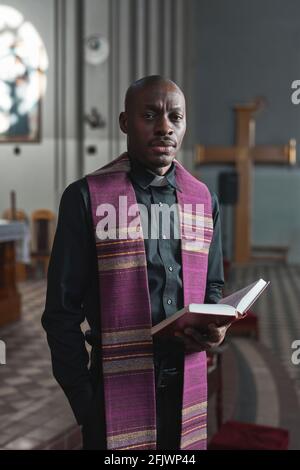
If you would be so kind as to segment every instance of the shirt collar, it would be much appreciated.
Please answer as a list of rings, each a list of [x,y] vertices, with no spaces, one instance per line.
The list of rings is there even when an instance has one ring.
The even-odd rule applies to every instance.
[[[155,175],[138,161],[130,158],[131,169],[130,170],[130,175],[135,182],[143,189],[148,188],[155,179]],[[173,161],[171,166],[165,175],[164,175],[169,185],[170,185],[177,190],[182,191],[176,181],[176,167]]]

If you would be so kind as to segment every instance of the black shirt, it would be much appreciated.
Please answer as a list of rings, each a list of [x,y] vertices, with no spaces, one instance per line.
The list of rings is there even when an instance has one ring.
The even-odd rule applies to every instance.
[[[177,203],[176,190],[182,191],[176,180],[176,168],[174,163],[165,175],[168,183],[166,186],[151,186],[155,176],[136,161],[132,161],[130,177],[136,194],[137,202],[147,207],[148,219],[146,226],[148,230],[148,235],[144,240],[147,262],[147,269],[150,295],[151,301],[152,323],[154,325],[183,307],[183,296],[180,239],[176,235],[176,227],[179,223],[177,218],[170,216],[170,234],[164,239],[162,216],[159,220],[158,208],[164,204],[170,207]],[[214,235],[210,249],[208,265],[207,288],[205,299],[205,303],[216,303],[221,297],[221,290],[223,286],[223,272],[218,202],[214,194],[213,201]],[[156,238],[150,237],[151,233],[150,227],[156,227]],[[150,212],[154,204],[157,210]],[[142,217],[143,232],[145,232]]]
[[[86,318],[94,334],[100,335],[100,324],[97,263],[96,250],[88,186],[86,178],[82,178],[67,187],[61,198],[57,227],[48,272],[48,283],[45,309],[42,319],[42,324],[46,331],[52,357],[53,372],[56,379],[63,389],[69,400],[74,413],[79,424],[83,423],[93,392],[90,373],[88,369],[89,356],[85,346],[85,341],[80,325]],[[152,323],[155,324],[183,307],[180,240],[173,237],[164,240],[161,230],[157,239],[145,238],[145,246],[152,317]],[[135,191],[137,202],[145,205],[149,210],[152,203],[161,203],[171,205],[176,202],[176,190],[181,191],[176,182],[176,168],[173,163],[166,175],[167,186],[151,186],[154,175],[136,162],[132,162],[130,177]],[[205,303],[215,303],[221,298],[224,281],[221,242],[219,208],[216,196],[212,194],[212,205],[214,232],[209,252],[206,294]],[[177,222],[172,219],[171,235]]]

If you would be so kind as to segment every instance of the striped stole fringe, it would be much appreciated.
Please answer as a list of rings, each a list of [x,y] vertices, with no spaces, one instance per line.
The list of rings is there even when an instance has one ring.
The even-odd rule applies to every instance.
[[[178,192],[177,197],[180,205],[181,245],[184,296],[184,306],[193,303],[203,303],[205,297],[209,248],[213,233],[213,225],[210,193],[206,187],[192,176],[177,162],[176,169],[176,177],[180,187],[185,188],[183,192]],[[201,450],[206,449],[207,429],[207,361],[205,352],[186,354],[184,364],[184,377],[181,446],[181,450]],[[190,227],[192,224],[193,230],[192,236]]]
[[[119,195],[127,196],[128,207],[137,203],[133,187],[128,176],[130,169],[130,161],[126,153],[109,164],[87,177],[91,199],[91,205],[95,231],[98,262],[100,309],[101,318],[102,356],[107,443],[107,448],[116,450],[135,449],[156,449],[156,416],[153,353],[153,344],[151,334],[151,308],[147,274],[147,263],[142,232],[134,238],[122,238],[128,227],[119,223]],[[178,182],[184,193],[177,192],[178,201],[181,207],[180,214],[180,223],[182,242],[182,267],[185,304],[203,302],[205,293],[208,251],[212,233],[210,198],[207,188],[188,173],[179,163],[175,161]],[[203,449],[206,445],[206,353],[198,353],[185,355],[181,449]],[[116,210],[116,230],[112,238],[100,240],[97,236],[97,230],[99,218],[98,206],[110,203]],[[202,204],[204,211],[200,214],[185,208],[185,204],[189,205]],[[188,229],[195,220],[200,221],[194,237]]]

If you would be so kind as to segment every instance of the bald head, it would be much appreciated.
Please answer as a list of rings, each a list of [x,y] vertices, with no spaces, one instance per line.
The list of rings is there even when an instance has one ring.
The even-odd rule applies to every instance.
[[[172,81],[157,75],[153,75],[141,79],[135,82],[128,88],[125,99],[125,111],[120,114],[119,121],[121,130],[127,135],[127,146],[128,152],[131,158],[137,160],[149,169],[161,175],[166,173],[170,167],[180,147],[186,129],[185,106],[185,99],[183,94],[179,87]]]
[[[129,110],[131,106],[135,102],[135,98],[138,96],[139,92],[147,88],[163,86],[167,86],[170,90],[172,89],[178,91],[184,98],[184,95],[182,91],[176,83],[169,79],[163,77],[159,75],[150,75],[152,76],[147,76],[135,81],[131,84],[127,90],[125,97],[125,111]]]

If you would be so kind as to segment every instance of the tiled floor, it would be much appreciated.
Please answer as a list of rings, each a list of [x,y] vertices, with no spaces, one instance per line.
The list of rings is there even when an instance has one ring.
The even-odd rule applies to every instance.
[[[268,294],[264,294],[257,304],[256,309],[260,319],[260,331],[261,345],[256,346],[255,341],[238,340],[231,343],[224,357],[225,368],[224,377],[225,417],[261,422],[267,420],[269,424],[284,426],[293,431],[293,448],[300,448],[296,431],[298,424],[299,406],[294,388],[300,394],[300,366],[296,367],[291,364],[291,343],[293,339],[300,339],[300,321],[298,317],[300,309],[300,268],[260,266],[250,267],[234,270],[228,286],[228,290],[235,290],[261,277],[271,280],[271,287]],[[21,320],[0,330],[0,339],[5,341],[7,350],[6,364],[0,366],[0,449],[50,449],[81,448],[80,432],[64,395],[52,376],[50,355],[44,331],[41,326],[40,320],[45,298],[45,281],[39,280],[20,284],[23,309]]]
[[[290,266],[278,264],[262,265],[256,264],[237,268],[232,271],[227,287],[230,292],[243,287],[260,278],[270,281],[270,285],[267,290],[258,300],[253,307],[253,311],[256,313],[259,320],[260,342],[269,349],[277,360],[284,368],[293,382],[296,391],[300,400],[300,365],[294,365],[291,359],[293,350],[292,347],[293,340],[300,340],[300,266]]]
[[[46,448],[57,443],[61,435],[65,436],[71,432],[80,437],[79,429],[76,427],[74,419],[63,393],[52,376],[49,349],[46,342],[46,337],[41,325],[40,320],[45,298],[45,281],[32,281],[19,284],[23,304],[22,320],[1,329],[0,338],[6,345],[6,365],[0,365],[0,448],[5,449],[21,449]],[[63,448],[64,443],[60,443]],[[77,441],[77,446],[81,445]]]

